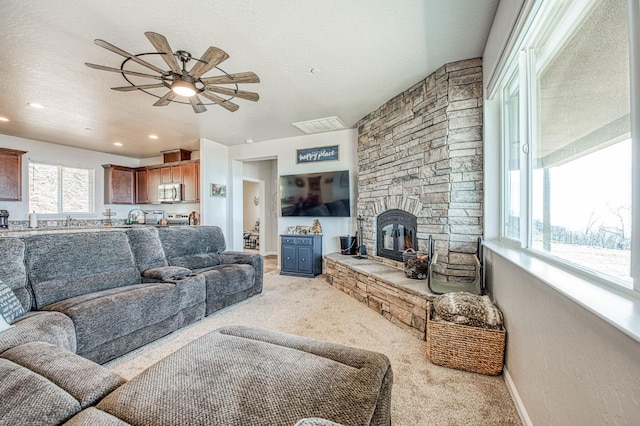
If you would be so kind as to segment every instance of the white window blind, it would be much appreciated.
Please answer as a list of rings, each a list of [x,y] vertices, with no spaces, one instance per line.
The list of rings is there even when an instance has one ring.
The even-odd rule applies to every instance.
[[[55,164],[49,164],[30,161],[29,166],[29,211],[41,214],[95,214],[95,171],[91,169]]]

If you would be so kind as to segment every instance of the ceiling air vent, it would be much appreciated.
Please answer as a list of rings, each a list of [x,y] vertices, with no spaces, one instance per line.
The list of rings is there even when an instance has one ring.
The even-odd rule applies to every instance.
[[[335,116],[331,117],[323,118],[318,119],[300,122],[292,123],[292,125],[299,129],[304,133],[309,134],[327,132],[338,130],[345,129],[347,128],[340,118]]]

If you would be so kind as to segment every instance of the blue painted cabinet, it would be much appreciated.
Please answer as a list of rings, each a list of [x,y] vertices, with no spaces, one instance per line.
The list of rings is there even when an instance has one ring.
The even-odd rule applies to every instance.
[[[286,275],[310,277],[314,277],[322,273],[322,235],[290,235],[281,235],[281,274]]]

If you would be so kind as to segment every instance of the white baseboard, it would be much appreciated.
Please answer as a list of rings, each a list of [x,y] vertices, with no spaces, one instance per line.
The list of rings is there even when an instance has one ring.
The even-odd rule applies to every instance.
[[[514,402],[517,411],[524,426],[533,426],[533,424],[527,413],[526,409],[520,397],[516,387],[505,365],[503,370],[503,374],[507,388]]]

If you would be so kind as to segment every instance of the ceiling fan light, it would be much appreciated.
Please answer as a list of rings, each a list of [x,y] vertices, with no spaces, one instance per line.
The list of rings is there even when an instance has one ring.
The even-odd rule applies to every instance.
[[[195,86],[191,83],[183,80],[175,80],[171,86],[171,90],[179,96],[188,97],[195,96],[196,92]]]

